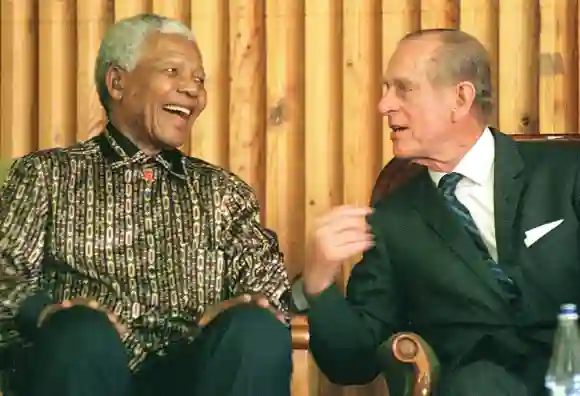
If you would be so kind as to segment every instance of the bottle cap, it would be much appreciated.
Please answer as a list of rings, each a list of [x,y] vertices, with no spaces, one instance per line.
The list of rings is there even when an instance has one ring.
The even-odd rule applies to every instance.
[[[577,314],[577,308],[576,304],[562,304],[560,308],[560,314],[563,315]]]

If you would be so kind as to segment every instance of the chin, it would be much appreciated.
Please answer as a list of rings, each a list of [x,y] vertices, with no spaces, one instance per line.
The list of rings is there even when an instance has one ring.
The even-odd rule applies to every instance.
[[[412,154],[410,151],[400,147],[394,146],[393,149],[393,153],[394,157],[402,159],[412,158]]]
[[[394,157],[402,159],[412,159],[420,157],[421,149],[418,145],[413,142],[410,142],[407,144],[402,143],[404,142],[398,141],[393,142],[392,150]]]
[[[164,135],[158,136],[164,145],[170,148],[177,148],[181,147],[186,143],[188,134],[186,134],[181,131],[176,130],[171,133],[165,133]]]

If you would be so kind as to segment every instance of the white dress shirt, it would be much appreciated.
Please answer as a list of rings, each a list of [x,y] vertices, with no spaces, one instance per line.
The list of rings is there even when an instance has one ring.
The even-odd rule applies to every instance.
[[[453,171],[464,176],[459,182],[456,189],[456,197],[469,211],[476,225],[479,229],[484,242],[487,247],[492,258],[497,262],[498,258],[495,234],[494,209],[494,168],[495,144],[493,136],[490,130],[487,128],[475,144],[462,159]],[[429,170],[430,177],[436,185],[446,173]]]

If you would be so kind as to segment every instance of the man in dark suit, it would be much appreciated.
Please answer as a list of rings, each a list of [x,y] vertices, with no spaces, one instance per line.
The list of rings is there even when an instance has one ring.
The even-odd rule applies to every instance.
[[[375,356],[378,345],[396,331],[417,331],[433,348],[441,361],[442,375],[438,392],[443,395],[545,395],[544,378],[548,365],[559,306],[564,303],[580,303],[580,261],[578,244],[580,204],[580,149],[554,144],[517,143],[510,137],[487,127],[485,121],[491,110],[491,75],[487,51],[476,39],[461,31],[438,29],[411,33],[400,42],[386,70],[384,94],[378,108],[388,118],[395,156],[411,160],[425,167],[418,175],[377,203],[374,208],[338,207],[320,220],[315,237],[314,254],[304,273],[304,289],[309,305],[311,351],[319,367],[334,383],[361,384],[370,381],[379,373]],[[346,299],[332,283],[344,259],[363,251],[363,260],[351,272]]]

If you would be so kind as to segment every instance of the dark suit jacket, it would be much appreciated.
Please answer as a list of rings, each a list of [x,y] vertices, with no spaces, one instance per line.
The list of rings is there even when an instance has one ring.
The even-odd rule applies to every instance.
[[[504,348],[525,356],[533,345],[542,345],[550,351],[560,303],[580,303],[579,217],[580,211],[580,146],[555,142],[516,142],[507,135],[494,131],[495,144],[494,195],[496,237],[499,262],[521,289],[521,305],[513,306],[503,296],[486,263],[458,221],[447,207],[426,170],[378,202],[369,220],[376,238],[375,246],[364,254],[363,259],[352,271],[345,299],[335,286],[309,300],[310,348],[320,368],[334,382],[347,384],[368,382],[378,374],[374,356],[377,346],[394,332],[403,330],[417,332],[433,347],[443,366],[456,364],[488,334]],[[562,218],[561,224],[529,247],[524,245],[525,231]]]

